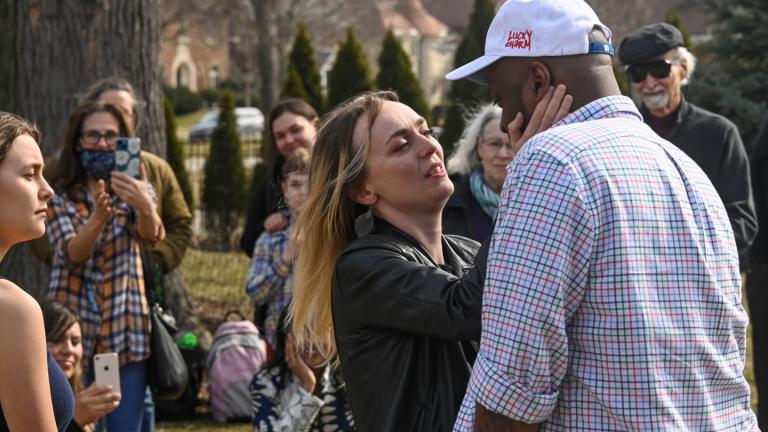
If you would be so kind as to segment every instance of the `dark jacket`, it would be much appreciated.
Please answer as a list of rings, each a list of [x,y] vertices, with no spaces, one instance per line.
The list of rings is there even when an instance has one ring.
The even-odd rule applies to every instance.
[[[752,195],[748,156],[736,126],[726,118],[693,105],[683,99],[675,125],[668,136],[662,136],[683,151],[700,166],[713,184],[724,204],[732,226],[742,266],[746,266],[747,251],[757,232],[758,224]],[[645,119],[652,115],[642,106],[640,111]]]
[[[493,222],[490,216],[486,214],[471,192],[468,177],[458,176],[451,176],[454,186],[454,192],[449,199],[444,208],[442,216],[442,229],[444,234],[448,234],[457,235],[473,239],[479,242],[485,240],[492,230]]]
[[[461,341],[480,340],[482,290],[488,246],[486,242],[478,253],[477,242],[457,236],[443,236],[443,250],[446,266],[439,266],[419,243],[407,234],[382,220],[375,219],[373,232],[350,243],[338,258],[333,280],[332,299],[333,318],[336,341],[357,430],[365,432],[451,431],[458,412],[471,372]]]
[[[282,198],[282,193],[279,179],[284,159],[279,155],[275,164],[260,183],[254,188],[250,201],[246,217],[246,221],[240,241],[240,248],[250,257],[252,257],[256,241],[264,229],[264,221],[272,214],[278,211]]]
[[[752,182],[757,218],[762,229],[759,230],[750,250],[750,260],[754,264],[768,265],[768,117],[766,117],[753,148],[753,153],[751,156],[751,168]]]

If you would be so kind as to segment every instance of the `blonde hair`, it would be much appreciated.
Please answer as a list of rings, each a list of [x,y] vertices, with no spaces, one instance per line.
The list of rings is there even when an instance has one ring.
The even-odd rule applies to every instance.
[[[315,350],[329,360],[335,357],[336,352],[331,309],[332,280],[337,259],[343,248],[355,238],[354,224],[357,217],[366,212],[367,208],[350,200],[349,195],[352,188],[364,179],[364,167],[370,139],[370,129],[385,101],[399,101],[394,92],[371,92],[349,99],[324,117],[317,134],[310,168],[308,197],[293,233],[293,241],[300,245],[294,271],[293,299],[289,309],[289,320],[298,346],[305,350]],[[359,143],[355,141],[355,127],[359,121],[367,121],[368,138]]]

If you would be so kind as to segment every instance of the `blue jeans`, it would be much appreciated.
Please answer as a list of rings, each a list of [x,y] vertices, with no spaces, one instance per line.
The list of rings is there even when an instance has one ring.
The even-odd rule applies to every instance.
[[[144,418],[145,406],[145,398],[147,393],[146,374],[146,361],[127,363],[120,368],[121,401],[118,407],[99,421],[96,426],[96,432],[103,432],[103,426],[106,422],[108,432],[141,432]]]

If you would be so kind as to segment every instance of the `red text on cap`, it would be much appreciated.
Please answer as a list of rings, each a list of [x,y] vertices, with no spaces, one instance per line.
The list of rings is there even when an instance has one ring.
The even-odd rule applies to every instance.
[[[504,48],[521,49],[526,49],[529,51],[531,50],[532,34],[532,30],[518,31],[509,31],[509,32],[507,41]]]

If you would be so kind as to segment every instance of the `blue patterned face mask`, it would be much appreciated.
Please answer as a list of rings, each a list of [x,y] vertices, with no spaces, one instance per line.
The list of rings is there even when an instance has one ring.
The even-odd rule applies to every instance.
[[[89,177],[95,180],[109,180],[111,172],[115,169],[115,152],[111,150],[106,151],[100,150],[96,150],[82,149],[79,154],[81,165]]]

